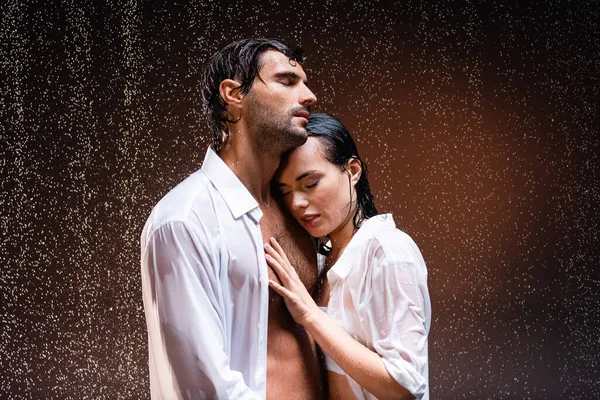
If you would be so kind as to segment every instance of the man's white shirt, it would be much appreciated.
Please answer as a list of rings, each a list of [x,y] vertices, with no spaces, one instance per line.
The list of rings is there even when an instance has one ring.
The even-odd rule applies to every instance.
[[[172,190],[155,206],[144,228],[141,238],[141,267],[144,307],[147,320],[151,393],[153,399],[264,399],[266,395],[266,359],[268,300],[268,276],[259,221],[263,215],[256,201],[237,177],[210,147],[201,169],[191,175]]]

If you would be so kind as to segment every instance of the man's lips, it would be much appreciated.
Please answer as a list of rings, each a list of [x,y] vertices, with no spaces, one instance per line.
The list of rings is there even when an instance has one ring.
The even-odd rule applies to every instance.
[[[310,113],[306,111],[301,111],[294,113],[295,118],[296,117],[300,117],[305,119],[308,120]]]

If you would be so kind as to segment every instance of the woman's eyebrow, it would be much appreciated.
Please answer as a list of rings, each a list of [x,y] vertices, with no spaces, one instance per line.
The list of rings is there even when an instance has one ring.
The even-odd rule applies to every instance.
[[[316,170],[310,170],[303,173],[296,178],[296,182],[313,173],[315,173],[318,171]],[[285,186],[289,186],[288,184],[281,182],[277,182],[277,185],[280,187]]]
[[[305,177],[313,173],[315,173],[318,171],[314,170],[310,170],[303,173],[296,178],[296,181],[299,181]]]

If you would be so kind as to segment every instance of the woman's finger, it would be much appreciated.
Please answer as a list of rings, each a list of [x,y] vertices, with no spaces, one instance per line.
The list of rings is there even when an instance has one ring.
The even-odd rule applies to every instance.
[[[278,276],[283,283],[283,279],[288,280],[288,274],[284,267],[278,261],[268,254],[266,254],[265,257],[267,262]]]
[[[272,247],[268,244],[264,245],[266,249],[268,245],[273,250],[269,252],[273,255],[273,256],[277,258],[281,265],[285,267],[287,272],[291,279],[299,279],[297,273],[295,269],[288,260],[287,256],[275,238],[271,237],[270,241],[273,245]]]
[[[291,266],[272,246],[268,243],[267,242],[264,246],[266,253],[279,263],[281,267],[287,271]]]
[[[289,261],[286,254],[280,245],[274,237],[271,237],[270,241],[273,247],[277,252],[284,260],[286,262],[289,264]]]
[[[275,281],[273,280],[269,280],[269,286],[276,292],[281,295],[284,299],[288,298],[289,300],[290,296],[290,292],[286,288]]]
[[[286,254],[278,243],[273,237],[271,239],[273,243],[278,249],[275,248],[268,243],[264,244],[265,251],[278,261],[282,268],[285,270],[290,281],[295,281],[300,282],[299,278],[295,269],[291,264],[287,258]]]

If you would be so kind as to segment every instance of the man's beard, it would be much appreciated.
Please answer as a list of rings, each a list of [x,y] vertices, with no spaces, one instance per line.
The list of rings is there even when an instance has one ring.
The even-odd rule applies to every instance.
[[[268,107],[267,104],[260,101],[254,96],[249,99],[252,105],[249,109],[249,135],[252,139],[257,150],[262,153],[279,155],[287,151],[297,147],[305,143],[308,136],[306,129],[295,126],[292,121],[294,114],[300,111],[308,111],[308,106],[300,106],[293,109],[287,114],[279,115],[275,115],[272,108]]]

